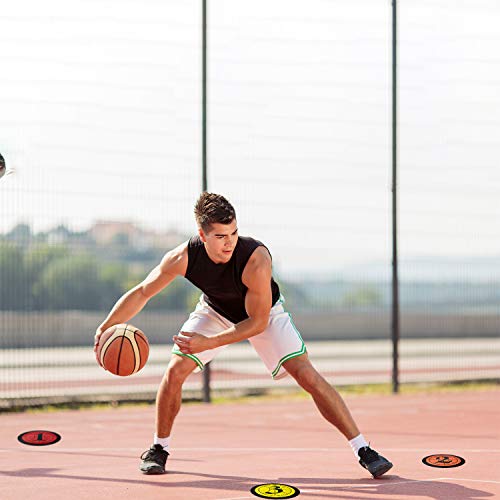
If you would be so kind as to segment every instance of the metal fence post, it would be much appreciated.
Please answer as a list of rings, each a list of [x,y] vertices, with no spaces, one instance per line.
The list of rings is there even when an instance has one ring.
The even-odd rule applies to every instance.
[[[399,392],[399,353],[398,351],[400,334],[399,311],[399,288],[398,269],[397,208],[397,197],[398,193],[397,186],[397,81],[397,0],[392,0],[392,319],[391,323],[393,352],[392,383],[392,388],[394,394]]]
[[[202,0],[202,191],[207,191],[208,187],[207,176],[207,0]],[[204,368],[203,373],[203,402],[209,403],[211,402],[210,379],[210,363],[207,363]]]

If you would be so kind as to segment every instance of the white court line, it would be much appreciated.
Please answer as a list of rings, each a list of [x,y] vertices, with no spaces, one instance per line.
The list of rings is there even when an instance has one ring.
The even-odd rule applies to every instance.
[[[308,452],[343,452],[347,451],[351,454],[351,450],[347,446],[340,448],[268,448],[264,447],[252,448],[226,448],[204,447],[171,447],[172,451],[186,451],[221,452],[235,453],[244,452],[291,452],[295,451]],[[100,447],[78,448],[61,448],[62,441],[57,448],[50,448],[50,451],[70,451],[75,452],[82,451],[137,451],[137,447]],[[383,448],[383,452],[411,452],[423,454],[428,454],[432,451],[428,449],[394,448]],[[458,453],[500,453],[500,449],[460,449],[454,450]],[[0,449],[0,452],[11,452],[13,449]]]
[[[440,478],[440,480],[446,480],[459,482],[464,481],[478,482],[483,483],[487,483],[500,484],[500,481],[484,480],[473,479],[455,478]]]
[[[500,481],[482,480],[473,479],[453,478],[448,478],[444,477],[442,478],[437,478],[418,480],[412,480],[397,482],[390,481],[386,479],[384,482],[368,484],[364,485],[342,485],[341,488],[371,488],[383,486],[392,486],[396,485],[417,483],[424,482],[449,481],[457,482],[468,481],[483,483],[489,483],[500,484]],[[308,490],[300,490],[304,492],[323,491],[325,490],[319,490],[312,489]]]
[[[394,482],[387,480],[387,479],[380,483],[376,482],[368,484],[354,485],[342,485],[336,484],[335,487],[339,487],[343,489],[348,488],[377,488],[381,486],[391,486],[405,484],[410,484],[424,482],[428,482],[439,481],[445,478],[435,478],[437,479],[410,480],[406,481]],[[312,489],[308,490],[300,490],[306,492],[323,491],[325,490],[319,490]]]
[[[352,454],[351,450],[348,446],[340,448],[267,448],[263,447],[257,448],[221,448],[209,447],[205,448],[199,447],[194,448],[186,447],[171,447],[172,451],[206,451],[229,452],[254,452],[264,451],[269,452],[287,452],[291,451],[314,452],[340,452],[347,451]],[[417,453],[428,454],[432,452],[428,449],[424,449],[420,448],[416,449],[408,448],[383,448],[383,452],[413,452]],[[466,454],[464,453],[500,453],[500,449],[466,449],[460,448],[454,451]]]

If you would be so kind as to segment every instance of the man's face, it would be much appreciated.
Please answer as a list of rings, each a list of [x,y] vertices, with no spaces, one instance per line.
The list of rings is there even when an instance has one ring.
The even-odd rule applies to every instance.
[[[204,242],[207,253],[210,259],[216,263],[227,263],[231,258],[238,239],[237,221],[233,220],[230,224],[223,224],[217,223],[211,224],[211,228],[207,234],[201,229],[198,230],[202,241]]]

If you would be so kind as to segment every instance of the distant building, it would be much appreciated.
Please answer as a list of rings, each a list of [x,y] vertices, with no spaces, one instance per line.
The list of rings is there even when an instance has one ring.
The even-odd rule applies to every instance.
[[[161,233],[150,230],[146,230],[140,227],[136,223],[129,221],[108,221],[102,220],[94,222],[88,233],[97,244],[104,246],[112,244],[125,244],[137,249],[160,248],[168,249],[178,245],[183,241],[187,239],[187,237],[175,230],[170,230],[164,233]]]

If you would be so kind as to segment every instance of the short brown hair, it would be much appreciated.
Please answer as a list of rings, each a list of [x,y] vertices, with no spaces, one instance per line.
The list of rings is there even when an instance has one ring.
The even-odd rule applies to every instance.
[[[206,192],[202,192],[197,201],[194,208],[194,212],[197,224],[205,232],[209,232],[213,223],[230,224],[236,217],[235,209],[233,207],[226,198],[218,194]]]

